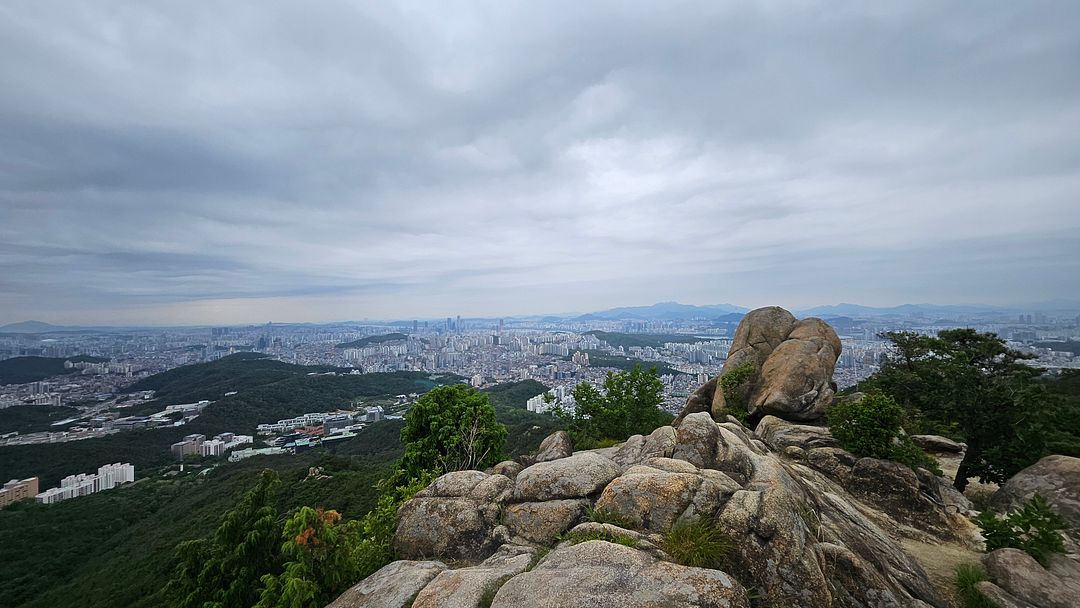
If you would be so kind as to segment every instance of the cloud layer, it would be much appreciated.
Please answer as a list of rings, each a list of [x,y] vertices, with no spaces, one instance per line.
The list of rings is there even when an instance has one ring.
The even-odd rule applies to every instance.
[[[584,310],[665,300],[802,306],[843,301],[885,305],[912,301],[1009,303],[1080,296],[1080,78],[1080,4],[1065,2],[951,4],[935,2],[588,3],[554,2],[298,4],[233,2],[8,2],[0,11],[0,322],[37,318],[61,322],[194,323],[508,314]]]

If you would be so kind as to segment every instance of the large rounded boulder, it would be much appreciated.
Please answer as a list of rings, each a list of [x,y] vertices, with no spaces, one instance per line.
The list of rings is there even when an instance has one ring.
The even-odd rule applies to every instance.
[[[757,418],[770,414],[791,421],[813,421],[822,418],[836,391],[832,378],[842,347],[839,337],[829,324],[818,318],[797,319],[785,309],[776,306],[756,309],[745,316],[737,329],[720,375],[712,379],[692,394],[677,420],[676,425],[688,415],[708,410],[715,420],[724,420],[729,408],[723,385],[724,377],[749,365],[754,369],[743,391],[747,413]]]
[[[589,608],[601,606],[641,607],[677,606],[711,608],[750,608],[745,588],[722,571],[682,566],[663,561],[636,549],[617,544],[595,540],[554,550],[530,571],[514,577],[501,587],[491,604],[491,608]]]

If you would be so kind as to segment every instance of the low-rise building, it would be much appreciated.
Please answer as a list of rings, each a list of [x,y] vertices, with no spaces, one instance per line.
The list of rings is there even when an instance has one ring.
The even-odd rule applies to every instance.
[[[33,499],[39,492],[39,479],[36,477],[20,480],[14,479],[6,483],[0,491],[0,508],[5,507],[15,502],[27,499]]]
[[[206,439],[205,435],[201,434],[191,434],[186,436],[179,442],[172,444],[170,448],[171,453],[178,459],[182,459],[188,456],[201,454],[201,448]]]

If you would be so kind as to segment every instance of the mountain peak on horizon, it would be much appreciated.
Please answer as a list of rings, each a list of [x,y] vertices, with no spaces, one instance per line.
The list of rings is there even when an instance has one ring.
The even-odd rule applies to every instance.
[[[582,315],[576,318],[584,320],[599,320],[636,319],[647,320],[706,317],[712,317],[735,313],[744,313],[750,310],[744,307],[728,304],[695,305],[685,304],[673,301],[666,301],[644,306],[638,306],[618,307]]]
[[[35,320],[28,320],[0,326],[0,331],[15,332],[33,332],[53,330],[60,327],[46,322]]]

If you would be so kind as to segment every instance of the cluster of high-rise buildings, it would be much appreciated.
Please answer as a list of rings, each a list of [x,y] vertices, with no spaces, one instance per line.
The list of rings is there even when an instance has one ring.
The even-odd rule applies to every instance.
[[[68,476],[62,479],[59,487],[51,488],[36,495],[34,500],[41,504],[49,504],[110,489],[122,484],[134,481],[134,466],[129,463],[114,463],[99,467],[96,474],[80,474]]]
[[[184,437],[181,441],[174,443],[170,446],[170,451],[176,458],[181,460],[189,456],[217,457],[222,456],[233,449],[253,444],[253,437],[249,435],[239,435],[229,432],[219,434],[208,440],[204,434],[191,434]]]
[[[568,385],[562,385],[530,398],[526,403],[526,407],[529,412],[542,413],[549,411],[557,406],[568,412],[573,412],[576,407],[576,402],[571,394],[573,387]]]

